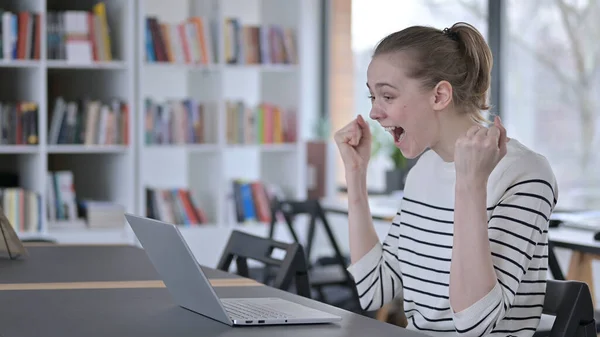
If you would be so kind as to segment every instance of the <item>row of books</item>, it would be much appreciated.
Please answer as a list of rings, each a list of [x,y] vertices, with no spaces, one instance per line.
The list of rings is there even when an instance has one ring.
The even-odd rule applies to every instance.
[[[146,190],[146,216],[150,218],[170,223],[187,226],[195,226],[208,223],[207,217],[204,211],[195,201],[188,189],[175,188],[171,189],[160,189],[147,187]]]
[[[205,104],[193,99],[177,100],[172,100],[157,102],[147,97],[145,101],[145,143],[149,145],[154,144],[197,144],[206,142],[206,112],[207,108]]]
[[[291,28],[278,25],[243,25],[238,18],[226,18],[225,23],[224,32],[225,60],[227,64],[297,64],[297,48],[295,31]]]
[[[115,227],[123,227],[125,224],[125,210],[124,206],[111,202],[99,200],[78,199],[75,189],[74,175],[72,171],[63,170],[46,173],[48,177],[46,190],[47,198],[46,202],[48,217],[50,221],[50,227],[54,229],[64,228],[71,229],[78,227],[98,228]]]
[[[68,101],[61,97],[57,97],[53,109],[48,136],[48,144],[74,144],[97,145],[111,145],[118,144],[125,145],[129,144],[129,130],[130,116],[129,108],[127,103],[116,99],[109,103],[88,99],[83,99],[75,101]]]
[[[250,106],[242,101],[226,101],[226,108],[227,123],[226,128],[226,139],[228,144],[270,144],[293,143],[297,141],[297,132],[296,128],[297,122],[296,111],[293,109],[285,109],[279,106],[268,103],[262,103],[255,106]]]
[[[11,12],[11,11],[0,9],[0,57],[4,60],[40,60],[40,35],[41,25],[40,14],[26,11]]]
[[[82,10],[48,11],[46,18],[47,58],[53,60],[64,60],[75,63],[88,63],[100,61],[110,61],[114,58],[105,2],[99,2],[89,11]],[[212,64],[217,62],[218,50],[216,21],[197,16],[190,18],[184,22],[174,23],[160,22],[156,16],[148,16],[145,20],[145,53],[147,62],[163,62],[193,64]],[[224,24],[225,61],[229,64],[297,64],[297,48],[295,31],[291,28],[283,27],[279,25],[243,25],[239,18],[226,18]],[[0,9],[0,56],[6,60],[40,59],[41,33],[40,14],[26,11],[11,12]]]
[[[273,200],[278,199],[280,200],[285,198],[284,192],[278,185],[257,180],[233,179],[229,188],[227,213],[229,223],[235,223],[239,224],[256,222],[265,223],[270,223],[272,218],[271,207]],[[276,214],[277,221],[282,220],[281,214]]]
[[[48,172],[47,197],[46,202],[51,229],[60,228],[87,227],[91,228],[112,227],[124,227],[124,206],[110,202],[91,200],[78,200],[75,190],[73,173],[69,171]],[[206,213],[195,201],[188,189],[177,188],[169,189],[146,188],[146,216],[153,219],[185,226],[197,226],[209,223]],[[229,199],[230,220],[236,223],[245,223],[254,222],[271,223],[271,203],[273,199],[283,197],[279,187],[259,181],[248,181],[240,179],[233,179],[231,185],[231,191]],[[37,232],[42,230],[41,207],[42,200],[40,194],[18,187],[0,188],[0,204],[6,216],[17,232]]]
[[[48,11],[47,16],[47,58],[53,60],[64,60],[75,63],[88,63],[100,61],[110,61],[113,59],[111,43],[110,30],[108,23],[105,3],[99,2],[93,6],[91,11],[78,10],[58,11]]]
[[[156,16],[147,16],[145,24],[145,53],[147,62],[163,62],[185,64],[213,64],[218,62],[218,50],[216,21],[203,17],[194,16],[183,22],[175,23],[161,22]],[[279,25],[242,25],[238,18],[226,18],[224,24],[224,43],[225,61],[229,64],[297,64],[297,48],[295,31],[291,28],[283,27]]]
[[[16,187],[12,187],[8,188],[0,188],[0,205],[1,205],[5,215],[17,233],[32,232],[38,232],[42,230],[41,207],[42,203],[40,195],[36,192]]]
[[[232,202],[235,213],[235,219],[238,223],[249,222],[271,222],[271,215],[270,198],[264,185],[259,181],[246,181],[239,179],[232,180]]]
[[[145,53],[147,62],[164,62],[184,64],[212,64],[217,62],[217,49],[215,36],[216,32],[213,22],[204,17],[194,16],[182,22],[174,23],[161,22],[156,16],[148,16],[145,20]]]
[[[0,145],[34,145],[39,143],[38,122],[39,108],[36,102],[0,102]]]

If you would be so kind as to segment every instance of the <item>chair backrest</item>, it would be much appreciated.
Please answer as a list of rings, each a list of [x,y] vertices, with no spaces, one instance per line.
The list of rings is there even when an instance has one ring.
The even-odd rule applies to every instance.
[[[548,266],[552,275],[555,280],[564,280],[566,279],[563,273],[555,253],[553,244],[550,240],[550,242],[548,242]]]
[[[217,269],[224,271],[228,271],[234,259],[236,260],[237,275],[249,277],[248,260],[252,260],[263,263],[267,268],[272,267],[276,267],[277,271],[273,286],[283,290],[288,290],[294,281],[297,294],[309,298],[311,294],[308,276],[308,269],[303,248],[301,244],[297,243],[286,243],[267,238],[257,236],[244,232],[233,230],[230,236],[227,244],[221,256]],[[281,260],[273,256],[274,249],[280,249],[285,252],[285,256]]]
[[[549,336],[552,337],[589,337],[596,336],[596,328],[594,316],[594,309],[590,291],[586,283],[578,281],[552,280],[548,280],[547,284],[545,300],[543,310],[544,314],[552,315],[556,317]]]
[[[325,212],[318,199],[296,200],[282,200],[274,199],[271,204],[271,210],[272,216],[270,226],[269,238],[273,238],[275,228],[278,224],[276,215],[281,214],[287,227],[295,242],[299,242],[299,238],[296,232],[294,221],[295,217],[301,215],[308,215],[309,219],[307,235],[305,245],[305,255],[309,271],[314,277],[311,281],[311,286],[316,288],[321,301],[326,302],[324,293],[322,291],[321,287],[331,285],[345,285],[351,290],[352,306],[357,307],[359,312],[364,313],[360,305],[360,297],[358,293],[354,279],[347,268],[350,263],[349,257],[344,256],[333,231],[326,217]],[[322,256],[317,258],[316,263],[312,263],[311,253],[315,240],[317,225],[319,221],[333,252],[333,256]],[[319,270],[323,271],[319,275]]]
[[[299,239],[294,227],[293,220],[297,215],[307,215],[310,217],[309,221],[306,246],[305,252],[307,261],[310,261],[316,230],[317,221],[320,221],[322,226],[325,231],[329,243],[334,251],[334,258],[332,263],[339,264],[341,268],[345,270],[349,262],[343,255],[332,229],[328,222],[323,209],[318,200],[314,199],[309,199],[301,201],[291,200],[275,200],[271,203],[271,209],[272,215],[271,220],[269,238],[274,237],[274,231],[277,219],[276,215],[280,213],[283,217],[290,233],[295,241],[299,243]]]

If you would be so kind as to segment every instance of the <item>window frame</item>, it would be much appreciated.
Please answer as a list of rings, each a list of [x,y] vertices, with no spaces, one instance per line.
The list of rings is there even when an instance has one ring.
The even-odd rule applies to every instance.
[[[504,32],[506,16],[506,1],[488,0],[488,44],[492,52],[494,63],[491,76],[490,97],[490,104],[498,116],[502,117],[503,85],[503,62],[504,58],[502,56],[503,50]]]

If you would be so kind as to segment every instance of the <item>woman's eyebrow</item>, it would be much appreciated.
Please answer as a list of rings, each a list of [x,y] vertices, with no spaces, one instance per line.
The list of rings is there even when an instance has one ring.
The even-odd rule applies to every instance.
[[[396,89],[398,88],[389,83],[385,82],[379,82],[375,84],[375,87],[378,88],[385,86],[392,87],[390,88]],[[370,89],[371,89],[368,83],[366,83],[367,87]]]

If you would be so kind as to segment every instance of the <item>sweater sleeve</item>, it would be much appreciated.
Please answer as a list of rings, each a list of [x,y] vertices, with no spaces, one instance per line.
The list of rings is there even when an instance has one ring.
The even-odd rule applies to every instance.
[[[531,303],[543,304],[544,293],[526,293],[518,291],[525,274],[530,272],[536,281],[546,281],[546,274],[539,271],[547,269],[547,259],[536,259],[535,266],[531,262],[537,245],[547,245],[547,236],[549,219],[557,200],[557,188],[555,178],[549,165],[543,157],[536,157],[530,163],[522,162],[510,166],[501,179],[499,184],[505,191],[497,204],[492,207],[488,223],[488,232],[492,259],[497,278],[496,286],[485,296],[471,306],[459,312],[452,310],[456,331],[462,336],[481,336],[491,331],[512,306],[516,295],[530,296]]]
[[[393,219],[388,234],[381,244],[379,241],[372,249],[359,260],[348,267],[348,270],[354,279],[360,299],[361,306],[364,310],[371,311],[379,309],[389,302],[398,294],[402,291],[402,275],[400,269],[400,265],[397,257],[400,223],[400,213],[397,213]]]

